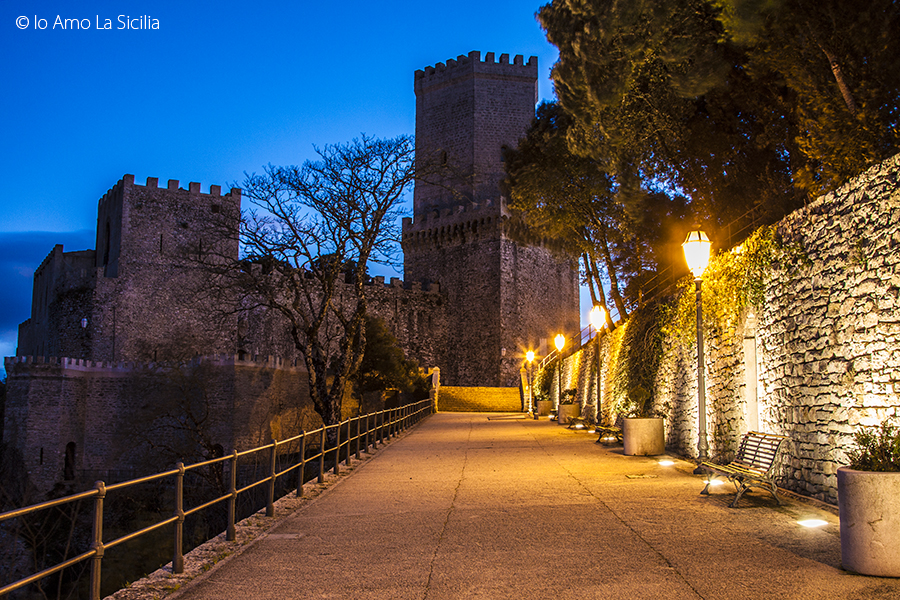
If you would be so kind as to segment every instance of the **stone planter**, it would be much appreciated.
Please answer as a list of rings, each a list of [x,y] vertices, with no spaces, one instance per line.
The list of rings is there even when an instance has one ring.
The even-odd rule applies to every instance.
[[[842,566],[846,570],[866,575],[900,577],[900,472],[882,472],[858,471],[842,466],[837,472]]]
[[[558,424],[568,424],[570,420],[581,415],[581,406],[578,402],[573,404],[560,404],[558,414]]]
[[[540,416],[548,416],[552,409],[553,403],[549,400],[542,400],[536,402],[536,414]]]
[[[623,435],[624,455],[630,455],[649,456],[663,454],[665,450],[664,422],[662,418],[625,418],[623,425]]]

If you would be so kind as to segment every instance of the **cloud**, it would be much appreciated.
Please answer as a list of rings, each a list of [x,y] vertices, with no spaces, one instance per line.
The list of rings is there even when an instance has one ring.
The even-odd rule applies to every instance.
[[[30,317],[34,271],[52,250],[56,244],[63,244],[65,252],[93,248],[95,241],[95,231],[86,229],[72,232],[0,232],[0,355],[9,357],[15,353],[18,324]]]

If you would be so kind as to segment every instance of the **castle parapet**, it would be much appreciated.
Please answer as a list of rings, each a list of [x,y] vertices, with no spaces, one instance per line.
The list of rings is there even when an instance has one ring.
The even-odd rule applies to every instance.
[[[162,362],[120,361],[96,361],[64,357],[24,356],[4,357],[4,366],[7,373],[11,375],[23,368],[30,370],[36,368],[59,369],[64,371],[131,374],[136,372],[165,370],[177,366],[196,366],[202,364],[210,364],[216,366],[238,366],[306,371],[305,365],[301,361],[285,359],[281,357],[243,354],[217,354],[196,357],[187,362],[178,364]]]
[[[108,198],[112,197],[121,192],[127,187],[145,188],[152,190],[159,189],[159,177],[146,177],[146,185],[135,184],[135,176],[132,174],[125,174],[116,184],[105,193],[98,203],[102,206],[107,202]],[[187,190],[180,188],[178,179],[169,179],[167,183],[166,189],[170,191],[185,191],[191,194],[202,194],[200,182],[190,182]],[[241,200],[242,192],[240,188],[231,188],[230,192],[223,197],[230,198],[236,201]],[[216,197],[222,197],[221,190],[221,185],[210,184],[208,195]]]
[[[480,51],[474,50],[465,55],[460,55],[455,59],[449,59],[444,63],[440,62],[421,70],[416,70],[414,77],[416,93],[431,87],[471,74],[481,74],[511,78],[521,77],[526,82],[537,78],[538,72],[537,57],[531,55],[525,63],[523,55],[516,55],[510,65],[508,54],[501,54],[498,61],[495,61],[495,53],[487,52],[482,62]]]

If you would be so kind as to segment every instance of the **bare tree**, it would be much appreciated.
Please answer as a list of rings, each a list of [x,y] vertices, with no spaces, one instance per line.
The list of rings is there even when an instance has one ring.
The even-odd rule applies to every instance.
[[[242,247],[240,258],[206,255],[207,266],[218,276],[217,288],[227,289],[242,311],[271,311],[282,317],[295,347],[303,357],[309,374],[310,395],[315,409],[327,425],[340,422],[342,399],[358,371],[365,345],[366,287],[368,266],[372,262],[394,264],[398,255],[399,223],[404,195],[426,168],[415,161],[413,137],[405,136],[385,140],[363,136],[348,143],[317,148],[320,160],[308,161],[301,166],[276,167],[269,165],[262,174],[247,175],[240,186],[254,208],[242,213],[238,232]]]

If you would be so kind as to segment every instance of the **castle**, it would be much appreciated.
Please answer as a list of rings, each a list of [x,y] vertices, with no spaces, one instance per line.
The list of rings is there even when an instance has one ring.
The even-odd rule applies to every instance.
[[[98,201],[96,250],[65,252],[57,245],[35,272],[31,318],[20,325],[17,357],[4,359],[10,385],[2,440],[15,449],[38,488],[78,472],[97,474],[132,468],[139,452],[120,424],[134,418],[137,403],[151,414],[167,384],[151,366],[166,356],[208,357],[193,363],[209,369],[208,423],[223,451],[290,434],[316,418],[301,401],[287,406],[279,398],[308,396],[303,363],[277,317],[260,312],[244,315],[217,314],[214,297],[195,294],[202,272],[184,264],[183,255],[219,244],[217,250],[237,257],[238,243],[210,240],[207,223],[217,215],[240,211],[241,191],[213,185],[204,194],[196,182],[183,189],[175,179],[162,188],[155,177],[138,184],[127,174]],[[571,262],[551,255],[545,248],[520,244],[510,238],[508,209],[498,186],[504,175],[503,150],[516,145],[531,123],[537,98],[537,60],[473,52],[415,73],[417,156],[437,156],[460,178],[431,185],[416,183],[413,217],[403,220],[404,281],[376,277],[368,289],[369,311],[382,318],[408,355],[424,367],[440,366],[442,384],[497,387],[516,386],[525,350],[546,348],[546,340],[559,331],[578,332],[578,275]]]

